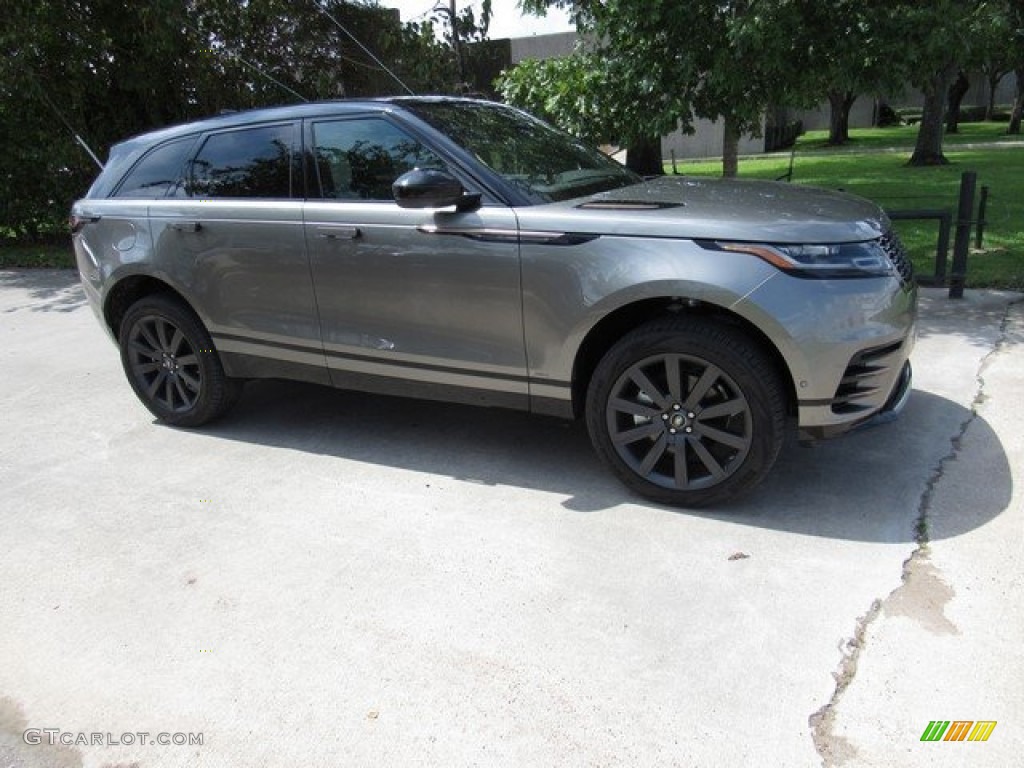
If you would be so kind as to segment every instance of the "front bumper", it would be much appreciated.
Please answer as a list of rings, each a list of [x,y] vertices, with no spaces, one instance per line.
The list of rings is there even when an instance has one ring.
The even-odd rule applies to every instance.
[[[915,340],[917,288],[898,278],[831,280],[802,280],[780,276],[759,287],[739,308],[760,328],[767,330],[769,337],[783,357],[792,379],[800,435],[806,439],[822,439],[846,433],[885,412],[891,418],[904,405],[913,380],[908,362]]]
[[[825,426],[801,426],[799,436],[802,441],[815,441],[839,436],[853,430],[865,429],[894,421],[905,408],[912,390],[912,366],[908,359],[904,363],[899,376],[888,398],[882,408],[855,421]]]

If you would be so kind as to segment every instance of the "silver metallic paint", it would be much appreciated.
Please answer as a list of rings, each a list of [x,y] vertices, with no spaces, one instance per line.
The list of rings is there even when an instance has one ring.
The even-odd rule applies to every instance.
[[[545,205],[511,207],[490,202],[472,212],[401,209],[393,202],[302,200],[126,200],[101,197],[114,187],[108,173],[123,173],[153,142],[142,136],[114,149],[115,161],[72,212],[97,218],[73,238],[87,298],[100,318],[111,288],[128,275],[152,275],[178,291],[206,324],[231,373],[233,363],[248,375],[281,375],[294,365],[296,377],[319,380],[321,369],[336,385],[571,414],[573,363],[588,333],[612,312],[649,299],[695,300],[735,314],[765,334],[783,359],[797,393],[801,427],[852,425],[860,416],[834,414],[828,404],[851,357],[864,349],[905,340],[891,362],[892,380],[872,406],[884,403],[912,346],[916,299],[893,278],[818,280],[789,276],[753,255],[703,248],[697,240],[817,244],[878,238],[889,224],[877,206],[845,194],[779,184],[668,177],[586,198]],[[328,104],[281,111],[304,119],[340,113],[349,107]],[[159,132],[162,139],[245,120],[237,116]],[[485,170],[456,167],[461,179],[487,178]],[[363,105],[359,111],[395,110],[390,104]],[[416,119],[400,113],[399,121],[412,126]],[[580,208],[585,201],[600,202],[600,208]]]

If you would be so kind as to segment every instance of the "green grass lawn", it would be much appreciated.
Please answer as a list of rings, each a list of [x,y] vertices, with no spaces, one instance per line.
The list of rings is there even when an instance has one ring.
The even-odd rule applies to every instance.
[[[978,174],[979,195],[982,184],[990,188],[982,250],[972,250],[968,263],[968,287],[1006,288],[1024,292],[1024,147],[957,149],[957,144],[997,140],[1005,124],[964,124],[958,141],[947,141],[945,153],[951,165],[916,169],[906,166],[917,130],[909,126],[858,131],[858,146],[869,148],[867,152],[823,148],[820,132],[802,137],[796,149],[793,183],[847,191],[871,199],[887,209],[948,209],[955,215],[961,174],[971,169]],[[899,221],[895,225],[910,252],[919,276],[934,274],[935,246],[938,222]],[[788,171],[789,155],[744,158],[740,162],[741,178],[777,179]],[[722,163],[715,161],[676,163],[680,174],[720,176]],[[906,151],[883,151],[895,143]]]
[[[912,149],[916,141],[918,125],[878,128],[850,129],[850,143],[841,150],[856,151],[889,148],[903,148]],[[947,134],[944,139],[944,146],[950,148],[964,144],[1021,141],[1024,137],[1007,135],[1007,123],[999,122],[961,123],[957,134]],[[837,148],[827,146],[828,130],[807,131],[797,141],[797,153],[815,150],[837,151]]]

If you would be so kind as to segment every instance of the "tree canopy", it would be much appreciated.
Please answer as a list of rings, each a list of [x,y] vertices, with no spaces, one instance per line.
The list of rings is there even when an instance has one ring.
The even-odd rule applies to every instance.
[[[505,74],[500,87],[508,100],[541,111],[559,123],[588,136],[631,145],[640,139],[649,142],[678,128],[689,132],[696,117],[725,122],[724,174],[736,173],[736,140],[741,132],[758,135],[768,106],[807,107],[828,98],[835,112],[830,139],[839,144],[846,140],[849,109],[858,94],[897,91],[909,82],[925,94],[924,115],[912,164],[942,163],[942,127],[947,89],[959,69],[987,50],[991,67],[1004,71],[1024,47],[1015,43],[1019,36],[1002,35],[1006,48],[992,49],[992,26],[998,18],[1013,18],[1012,8],[1023,0],[833,0],[679,0],[670,3],[645,0],[522,0],[523,8],[542,15],[551,6],[569,10],[587,42],[563,62],[527,62]],[[1017,29],[1012,21],[1002,29]]]
[[[829,3],[802,0],[799,10],[801,19],[798,33],[813,65],[803,74],[808,81],[807,87],[829,101],[831,107],[829,142],[835,146],[849,141],[849,114],[855,100],[861,95],[901,89],[907,80],[897,52],[902,48],[902,32],[891,0],[835,0]]]
[[[415,92],[454,89],[457,81],[452,49],[437,40],[431,21],[402,26],[395,13],[378,7],[376,0],[148,0],[144,3],[125,3],[121,0],[0,0],[4,24],[0,31],[0,137],[5,150],[0,161],[0,237],[32,238],[61,230],[71,201],[84,193],[97,169],[83,149],[74,142],[72,130],[80,134],[102,158],[112,143],[154,127],[228,110],[323,98],[404,93],[404,88],[339,27],[349,31]]]
[[[667,2],[636,0],[523,0],[522,8],[539,14],[554,6],[568,9],[587,42],[569,63],[539,66],[507,73],[502,85],[505,96],[513,100],[532,94],[533,102],[544,101],[545,112],[563,124],[587,122],[601,126],[604,139],[628,145],[653,141],[678,128],[690,133],[697,118],[725,121],[725,173],[735,173],[737,139],[743,133],[760,133],[765,108],[784,99],[795,106],[810,103],[812,93],[801,86],[811,61],[795,30],[799,29],[799,4],[788,0],[754,0]],[[557,79],[559,71],[572,77],[571,88]],[[588,76],[583,71],[595,66],[600,74]],[[536,74],[549,84],[528,82]],[[655,167],[639,171],[660,172],[660,156]]]
[[[0,160],[0,238],[29,237],[60,231],[70,201],[84,192],[96,170],[72,134],[80,133],[103,158],[112,143],[147,129],[218,112],[308,99],[403,93],[404,87],[365,51],[369,49],[414,92],[461,92],[473,58],[485,48],[461,43],[486,39],[492,0],[484,0],[478,15],[467,5],[440,1],[422,21],[404,25],[374,0],[152,0],[137,4],[114,0],[0,0],[0,138],[6,150]],[[925,93],[926,103],[913,163],[942,163],[942,122],[948,87],[960,68],[978,67],[993,84],[1008,71],[1016,71],[1019,96],[1009,130],[1018,132],[1024,103],[1024,0],[833,0],[522,0],[521,7],[540,14],[553,5],[570,10],[584,41],[568,58],[524,62],[504,75],[500,86],[505,97],[595,142],[607,141],[630,147],[630,166],[644,173],[661,172],[660,137],[679,128],[691,133],[697,118],[724,121],[724,172],[736,173],[736,144],[741,133],[758,134],[769,106],[809,107],[828,97],[840,119],[833,124],[835,141],[845,139],[845,119],[858,93],[881,93],[910,81]]]

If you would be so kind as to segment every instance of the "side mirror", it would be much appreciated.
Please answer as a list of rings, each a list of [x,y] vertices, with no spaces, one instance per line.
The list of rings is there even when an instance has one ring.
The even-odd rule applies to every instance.
[[[467,193],[460,182],[447,172],[431,169],[414,169],[399,177],[392,185],[394,199],[400,207],[413,209],[440,208],[455,206],[460,210],[467,210],[477,207],[480,202],[480,194],[472,195]]]

